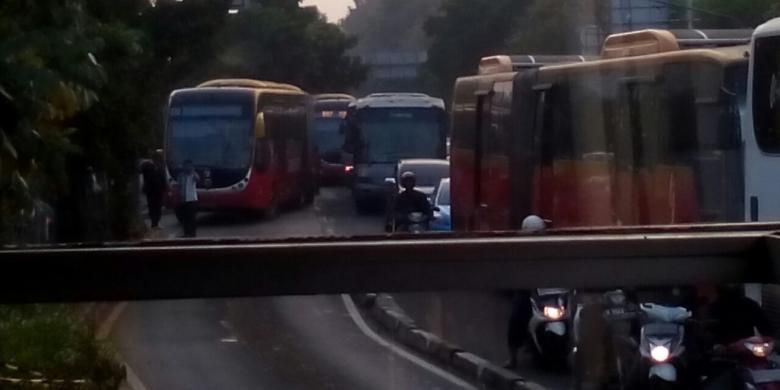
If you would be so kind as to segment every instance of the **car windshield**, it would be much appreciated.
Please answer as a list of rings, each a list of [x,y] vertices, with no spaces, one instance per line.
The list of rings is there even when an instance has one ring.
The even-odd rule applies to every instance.
[[[641,389],[780,388],[780,356],[775,347],[780,325],[780,0],[0,0],[0,390],[333,389]],[[415,173],[417,191],[403,191],[401,177],[406,170]]]
[[[450,181],[442,181],[440,185],[438,190],[438,194],[436,200],[437,205],[444,206],[450,206]]]
[[[405,163],[402,163],[399,168],[401,174],[408,171],[414,173],[416,178],[416,185],[422,187],[433,187],[438,185],[442,178],[448,177],[450,167],[446,164]]]

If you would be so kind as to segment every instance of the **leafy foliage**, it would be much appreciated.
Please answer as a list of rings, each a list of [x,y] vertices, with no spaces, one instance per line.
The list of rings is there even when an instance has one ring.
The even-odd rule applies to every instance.
[[[78,317],[73,307],[64,305],[29,305],[25,306],[0,306],[0,371],[0,375],[25,378],[60,379],[65,381],[87,379],[88,383],[78,386],[61,385],[61,388],[75,388],[116,389],[123,376],[123,370],[115,363],[113,354],[103,343],[95,340],[94,327]],[[6,364],[15,369],[10,369]]]
[[[172,89],[191,85],[210,77],[250,77],[295,83],[315,91],[333,89],[342,90],[361,81],[365,71],[357,61],[344,53],[355,44],[336,26],[327,23],[315,10],[300,8],[298,0],[263,0],[261,6],[232,18],[227,15],[229,0],[158,0],[153,7],[148,0],[39,0],[6,0],[0,3],[0,82],[0,242],[17,242],[25,240],[18,227],[28,223],[33,204],[42,200],[55,206],[61,239],[71,241],[103,239],[124,239],[138,233],[137,191],[135,187],[136,161],[162,145],[162,115],[167,96]],[[104,190],[100,195],[88,192],[92,169]]]
[[[270,5],[250,9],[235,16],[218,38],[221,42],[229,42],[219,54],[217,63],[213,64],[210,76],[217,77],[228,75],[293,83],[313,92],[342,91],[360,83],[365,76],[365,69],[357,59],[343,55],[356,44],[356,40],[347,37],[336,25],[327,23],[324,17],[313,8],[301,8],[282,5]]]
[[[443,3],[439,14],[428,19],[424,29],[432,40],[429,50],[428,73],[432,79],[434,89],[444,96],[448,96],[453,80],[462,75],[473,74],[481,57],[502,52],[506,41],[519,21],[527,6],[527,2],[514,0],[448,0]],[[485,21],[490,21],[490,26],[485,25]]]

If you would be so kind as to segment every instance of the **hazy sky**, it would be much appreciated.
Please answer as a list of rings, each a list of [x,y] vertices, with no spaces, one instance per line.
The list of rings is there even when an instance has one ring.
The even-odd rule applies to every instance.
[[[333,22],[337,22],[347,14],[348,7],[354,5],[354,0],[303,0],[303,5],[316,5],[319,9],[319,10],[327,15],[329,21]]]

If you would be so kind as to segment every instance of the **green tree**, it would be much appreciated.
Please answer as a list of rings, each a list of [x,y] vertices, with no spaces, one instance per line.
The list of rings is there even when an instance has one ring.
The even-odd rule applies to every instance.
[[[426,73],[431,83],[432,90],[443,96],[449,96],[452,84],[456,78],[463,75],[472,74],[476,71],[480,58],[502,52],[505,47],[505,43],[524,13],[528,2],[515,0],[447,0],[442,4],[439,14],[428,19],[424,28],[431,40]]]
[[[66,123],[73,116],[98,102],[97,90],[105,83],[105,72],[95,56],[101,46],[101,41],[89,33],[95,22],[84,10],[80,1],[38,1],[10,0],[0,3],[0,33],[4,38],[0,43],[0,83],[0,118],[0,137],[2,144],[0,151],[0,237],[5,241],[16,239],[16,228],[22,225],[34,199],[43,195],[60,193],[67,185],[67,174],[63,162],[68,154],[80,150],[69,138],[76,130]]]
[[[215,62],[209,68],[209,77],[244,77],[292,83],[312,92],[343,91],[359,84],[365,76],[365,69],[358,59],[347,55],[347,51],[355,45],[355,40],[346,36],[336,25],[327,23],[324,17],[313,8],[288,7],[268,5],[250,9],[232,18],[218,38],[224,45]]]

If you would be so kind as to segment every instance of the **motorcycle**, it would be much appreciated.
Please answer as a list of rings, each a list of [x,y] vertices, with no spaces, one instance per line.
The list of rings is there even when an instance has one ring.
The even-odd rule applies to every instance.
[[[638,312],[636,304],[629,300],[623,290],[618,289],[601,293],[597,295],[583,293],[574,313],[573,328],[574,348],[572,348],[572,364],[574,368],[574,380],[575,388],[580,389],[590,388],[629,389],[635,388],[638,362],[638,343],[636,339]]]
[[[397,220],[393,222],[393,228],[394,232],[405,232],[415,234],[423,233],[429,230],[429,219],[424,213],[418,212],[413,212],[408,214],[403,224],[399,224]]]
[[[569,344],[569,336],[567,332],[567,322],[569,318],[568,303],[569,289],[550,288],[548,289],[536,289],[531,297],[532,315],[528,325],[528,331],[533,342],[535,356],[543,363],[565,363],[568,356]]]
[[[647,388],[689,388],[691,384],[688,377],[682,373],[687,367],[684,357],[685,351],[685,325],[692,315],[690,311],[683,307],[667,306],[650,303],[640,303],[641,323],[639,351],[642,359],[641,363],[642,373],[647,373],[641,376]]]
[[[719,349],[715,354],[716,356],[710,364],[710,371],[714,374],[706,378],[704,388],[708,390],[722,389],[741,389],[780,390],[780,358],[774,352],[775,342],[773,338],[760,336],[755,336],[741,340]]]

